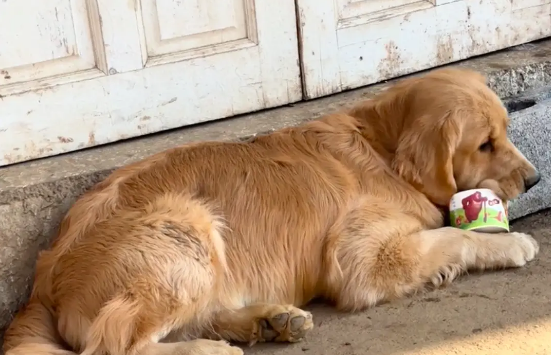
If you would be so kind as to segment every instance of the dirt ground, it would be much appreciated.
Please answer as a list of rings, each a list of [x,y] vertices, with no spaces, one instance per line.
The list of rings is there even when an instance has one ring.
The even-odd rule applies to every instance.
[[[306,307],[314,313],[315,327],[303,342],[289,345],[261,344],[245,350],[247,355],[409,355],[551,355],[551,211],[545,211],[513,222],[512,230],[531,233],[540,243],[541,251],[536,259],[523,268],[514,270],[464,276],[446,289],[427,292],[405,300],[381,306],[356,314],[339,314],[323,304]]]

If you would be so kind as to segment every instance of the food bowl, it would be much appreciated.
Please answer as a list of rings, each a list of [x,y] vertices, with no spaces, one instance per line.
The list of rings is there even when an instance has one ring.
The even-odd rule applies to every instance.
[[[473,189],[456,193],[452,198],[449,205],[451,226],[461,229],[480,232],[493,233],[510,232],[507,207],[499,197],[491,189]]]

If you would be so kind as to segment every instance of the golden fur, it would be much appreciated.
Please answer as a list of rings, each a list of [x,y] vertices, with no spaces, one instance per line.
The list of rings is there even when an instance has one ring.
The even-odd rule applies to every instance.
[[[64,218],[52,247],[39,256],[33,291],[28,305],[20,311],[7,331],[4,346],[7,355],[66,355],[78,353],[89,355],[237,355],[243,352],[225,342],[299,341],[313,326],[311,314],[298,308],[316,297],[324,298],[342,310],[355,311],[414,292],[426,284],[443,285],[469,269],[520,267],[537,255],[539,245],[529,236],[518,232],[500,235],[469,232],[444,226],[443,210],[454,192],[477,187],[490,187],[504,199],[512,199],[538,182],[537,171],[507,139],[508,116],[505,108],[478,72],[443,68],[419,77],[406,79],[374,98],[346,112],[328,115],[318,120],[239,143],[206,142],[172,149],[115,171],[77,201]]]

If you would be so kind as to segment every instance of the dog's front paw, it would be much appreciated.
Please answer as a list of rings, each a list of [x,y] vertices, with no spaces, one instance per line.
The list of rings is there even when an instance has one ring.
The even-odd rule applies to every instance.
[[[511,253],[512,260],[516,266],[520,267],[525,265],[528,262],[533,260],[539,251],[539,245],[537,241],[531,236],[524,233],[514,232],[509,235],[514,238],[515,244],[515,248],[512,248]]]

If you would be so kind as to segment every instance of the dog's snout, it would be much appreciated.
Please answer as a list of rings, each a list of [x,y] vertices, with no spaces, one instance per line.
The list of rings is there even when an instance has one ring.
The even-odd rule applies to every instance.
[[[533,175],[525,179],[524,183],[525,185],[525,190],[527,191],[531,189],[531,188],[535,186],[539,183],[541,179],[541,175],[536,171]]]

